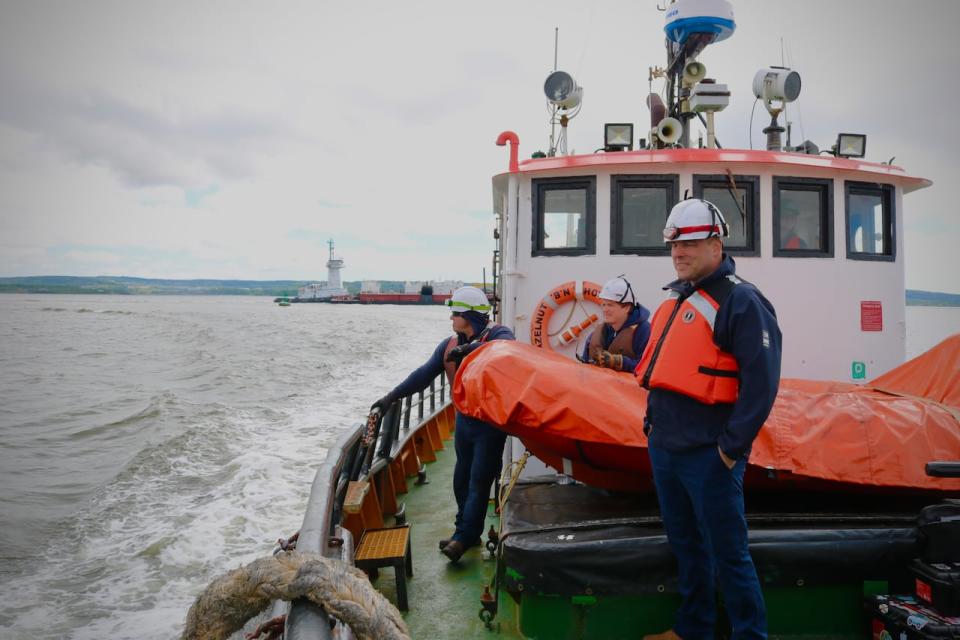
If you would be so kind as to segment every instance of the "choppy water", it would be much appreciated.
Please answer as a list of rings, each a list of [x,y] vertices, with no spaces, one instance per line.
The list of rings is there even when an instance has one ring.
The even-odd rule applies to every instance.
[[[427,356],[450,326],[443,308],[300,305],[282,309],[263,298],[186,297],[40,296],[1,295],[0,306],[0,636],[19,638],[175,638],[193,597],[214,575],[269,553],[276,538],[298,530],[312,475],[341,430],[357,422],[372,402]]]
[[[197,297],[38,296],[0,295],[0,603],[0,636],[18,638],[175,638],[191,601],[213,576],[270,552],[276,539],[298,529],[311,479],[339,432],[358,421],[372,401],[425,359],[450,325],[443,308],[299,305],[281,309],[265,298]],[[960,309],[907,308],[908,355],[916,355],[960,328]]]

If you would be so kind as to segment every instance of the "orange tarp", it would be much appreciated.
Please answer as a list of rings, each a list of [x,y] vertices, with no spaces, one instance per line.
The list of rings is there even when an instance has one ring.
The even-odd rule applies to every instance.
[[[847,485],[945,491],[960,491],[960,479],[929,478],[924,471],[926,461],[960,459],[960,335],[955,335],[924,354],[865,385],[783,378],[774,408],[756,440],[750,457],[751,477],[788,478],[792,484],[843,483]],[[553,467],[587,483],[618,489],[643,489],[651,485],[642,421],[646,407],[646,394],[632,375],[594,367],[518,342],[492,341],[466,358],[455,379],[452,398],[460,412],[484,420],[521,439],[532,452]]]

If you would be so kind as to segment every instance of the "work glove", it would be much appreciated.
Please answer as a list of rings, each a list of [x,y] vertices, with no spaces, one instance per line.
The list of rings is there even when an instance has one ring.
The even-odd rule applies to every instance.
[[[592,346],[589,351],[589,362],[598,366],[603,349],[598,346]]]
[[[370,411],[371,413],[378,408],[381,414],[385,414],[391,405],[395,402],[396,398],[391,392],[379,399],[371,405]]]
[[[455,363],[458,368],[464,358],[481,345],[482,343],[478,342],[474,342],[456,346],[446,355],[446,361]]]
[[[603,368],[607,368],[619,371],[623,371],[623,358],[622,354],[615,354],[605,350],[601,350],[593,362],[598,366]]]

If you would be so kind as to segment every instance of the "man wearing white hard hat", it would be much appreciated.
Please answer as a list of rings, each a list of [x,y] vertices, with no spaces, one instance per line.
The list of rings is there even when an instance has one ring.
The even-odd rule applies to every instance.
[[[630,283],[622,275],[605,282],[599,294],[604,323],[590,335],[584,346],[582,360],[591,364],[620,371],[634,371],[650,335],[649,311],[637,302]]]
[[[453,562],[457,562],[467,549],[480,544],[491,488],[500,471],[506,434],[483,422],[456,412],[455,449],[457,456],[453,477],[454,491],[458,509],[455,520],[455,531],[452,537],[440,541],[440,550]],[[445,372],[451,388],[456,371],[460,363],[470,352],[489,340],[515,340],[514,334],[509,328],[490,322],[489,314],[491,307],[486,294],[476,287],[465,286],[456,290],[446,303],[451,309],[451,319],[454,335],[441,340],[428,361],[414,371],[395,388],[372,405],[371,410],[378,409],[383,413],[397,400],[423,390],[439,375]]]
[[[666,286],[669,298],[657,309],[651,322],[651,337],[634,375],[649,392],[644,428],[665,531],[678,563],[679,587],[682,600],[673,629],[645,640],[713,638],[716,616],[715,585],[718,581],[733,632],[731,638],[766,638],[766,614],[759,582],[749,551],[743,496],[743,476],[753,441],[768,416],[776,395],[780,377],[781,337],[773,307],[756,287],[736,276],[734,260],[723,252],[723,238],[729,235],[725,220],[715,205],[702,199],[688,199],[677,204],[669,215],[664,233],[678,278]]]

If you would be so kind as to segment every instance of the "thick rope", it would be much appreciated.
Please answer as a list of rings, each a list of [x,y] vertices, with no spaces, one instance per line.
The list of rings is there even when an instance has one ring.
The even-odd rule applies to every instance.
[[[266,608],[275,600],[291,601],[304,596],[324,608],[327,613],[349,626],[358,640],[410,640],[409,633],[399,611],[381,594],[374,589],[364,573],[352,566],[314,554],[287,551],[276,555],[256,560],[213,581],[190,608],[181,640],[222,640],[243,627],[245,622]]]

